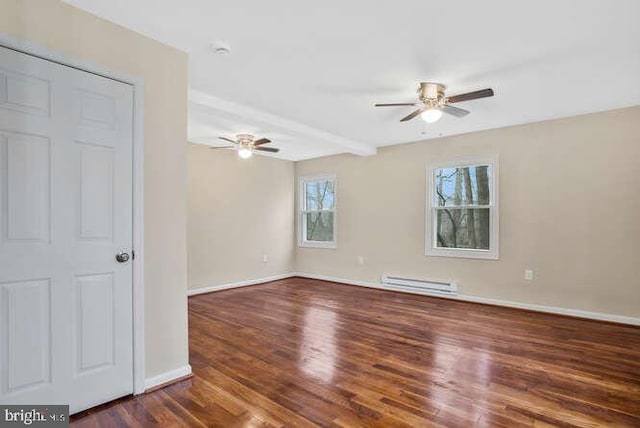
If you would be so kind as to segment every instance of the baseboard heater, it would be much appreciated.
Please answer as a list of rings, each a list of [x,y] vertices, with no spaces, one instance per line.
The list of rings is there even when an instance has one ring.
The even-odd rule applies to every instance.
[[[382,286],[391,289],[421,293],[432,293],[453,295],[457,295],[457,286],[455,282],[448,282],[434,281],[393,276],[382,276]]]

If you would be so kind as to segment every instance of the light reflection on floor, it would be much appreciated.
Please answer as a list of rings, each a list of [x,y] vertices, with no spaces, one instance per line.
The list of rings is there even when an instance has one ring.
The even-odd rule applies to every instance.
[[[441,343],[436,339],[434,343],[434,364],[441,372],[441,382],[430,383],[428,396],[431,402],[438,403],[439,408],[446,408],[453,412],[463,410],[467,414],[473,414],[475,420],[479,420],[486,412],[488,405],[483,394],[478,395],[470,403],[460,399],[457,389],[462,388],[467,379],[473,378],[475,383],[484,383],[489,386],[492,373],[492,358],[489,353],[481,349],[476,349],[471,358],[462,354],[448,343]],[[470,395],[475,396],[475,392],[467,391]]]
[[[303,339],[300,348],[300,369],[306,374],[320,381],[328,383],[333,381],[337,356],[336,335],[337,322],[336,314],[333,310],[313,305],[309,305],[306,310],[304,316]],[[321,304],[322,302],[311,302]]]

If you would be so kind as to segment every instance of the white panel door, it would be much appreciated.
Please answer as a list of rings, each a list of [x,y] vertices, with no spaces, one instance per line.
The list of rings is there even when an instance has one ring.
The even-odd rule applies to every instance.
[[[130,253],[132,240],[132,87],[125,84],[0,47],[0,404],[69,404],[73,413],[130,393],[133,389],[132,338],[132,261],[118,262],[115,257],[120,252]]]

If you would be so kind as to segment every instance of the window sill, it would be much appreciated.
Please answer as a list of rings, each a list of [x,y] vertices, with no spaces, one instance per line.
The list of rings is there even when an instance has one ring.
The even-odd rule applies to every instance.
[[[436,257],[444,257],[464,259],[491,260],[499,260],[499,255],[497,250],[483,251],[463,249],[438,249],[430,248],[425,251],[425,256]]]
[[[337,243],[335,242],[331,242],[311,241],[304,241],[300,243],[299,242],[298,247],[307,248],[333,249],[337,249]]]

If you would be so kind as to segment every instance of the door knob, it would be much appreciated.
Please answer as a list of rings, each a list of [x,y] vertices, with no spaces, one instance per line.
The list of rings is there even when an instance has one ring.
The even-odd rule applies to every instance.
[[[126,252],[121,252],[117,254],[116,254],[115,258],[117,262],[122,263],[123,263],[127,262],[130,258],[129,254]]]

